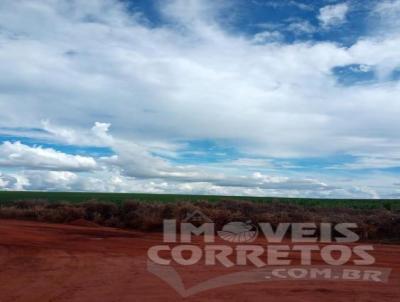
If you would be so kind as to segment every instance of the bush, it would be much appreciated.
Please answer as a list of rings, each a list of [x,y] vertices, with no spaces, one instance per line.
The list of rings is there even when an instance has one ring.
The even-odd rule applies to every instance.
[[[49,203],[43,200],[27,200],[0,205],[0,218],[19,219],[26,219],[46,222],[65,223],[82,218],[104,226],[128,228],[146,231],[162,231],[163,219],[176,219],[178,224],[184,221],[195,211],[200,211],[216,224],[216,231],[220,230],[225,224],[234,221],[250,221],[254,224],[261,222],[271,223],[274,227],[280,223],[311,222],[318,223],[325,222],[334,223],[353,222],[359,226],[357,233],[364,239],[393,239],[400,240],[400,212],[398,208],[385,206],[378,208],[365,209],[343,208],[313,207],[305,205],[290,204],[276,201],[268,203],[254,203],[245,201],[229,200],[224,200],[218,203],[203,201],[193,203],[189,202],[165,203],[146,203],[133,200],[127,201],[119,205],[93,200],[80,204],[72,204],[63,202]]]
[[[58,206],[60,207],[53,208],[49,208],[41,209],[37,211],[37,220],[44,222],[65,223],[67,223],[84,217],[84,213],[83,209],[77,207],[69,206]]]
[[[113,203],[108,203],[98,202],[94,200],[78,205],[82,208],[83,208],[85,213],[84,218],[91,221],[95,221],[95,222],[100,224],[105,221],[118,214],[119,210],[117,206]]]

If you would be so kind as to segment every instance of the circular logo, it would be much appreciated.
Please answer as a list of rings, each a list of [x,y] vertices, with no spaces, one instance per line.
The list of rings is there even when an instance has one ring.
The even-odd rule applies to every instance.
[[[223,226],[222,231],[218,231],[219,237],[227,241],[232,242],[251,242],[255,240],[258,235],[258,231],[257,227],[249,222],[231,222]]]

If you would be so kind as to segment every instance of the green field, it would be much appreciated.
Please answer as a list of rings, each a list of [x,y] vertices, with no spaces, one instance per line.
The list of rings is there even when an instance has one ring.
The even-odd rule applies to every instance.
[[[234,200],[258,202],[286,202],[309,206],[328,207],[342,207],[366,209],[383,208],[390,210],[400,210],[400,200],[395,200],[391,199],[387,200],[351,199],[318,199],[267,197],[249,197],[227,196],[203,195],[189,195],[167,194],[122,193],[100,193],[66,192],[35,192],[21,191],[17,192],[9,191],[0,191],[0,204],[4,204],[21,200],[45,200],[49,202],[69,202],[74,203],[85,202],[91,200],[96,200],[102,202],[108,202],[119,203],[130,200],[146,202],[188,202],[203,201],[216,202],[226,200]]]

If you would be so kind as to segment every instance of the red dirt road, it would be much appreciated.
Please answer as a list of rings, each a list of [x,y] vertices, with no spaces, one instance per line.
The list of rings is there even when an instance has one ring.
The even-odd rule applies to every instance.
[[[0,302],[22,301],[35,301],[39,302],[54,301],[97,301],[209,301],[272,301],[287,302],[292,301],[323,302],[338,301],[344,302],[351,301],[400,301],[400,245],[376,245],[373,254],[378,261],[373,266],[391,268],[392,272],[388,283],[322,281],[280,281],[240,284],[204,291],[184,299],[179,296],[174,289],[147,270],[147,251],[150,246],[162,244],[161,234],[151,234],[100,227],[87,227],[7,220],[0,220]],[[184,284],[187,288],[203,281],[230,272],[222,268],[197,265],[180,269]]]

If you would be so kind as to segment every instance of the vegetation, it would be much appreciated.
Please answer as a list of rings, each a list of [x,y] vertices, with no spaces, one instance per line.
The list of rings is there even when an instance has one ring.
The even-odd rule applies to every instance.
[[[100,202],[96,200],[75,203],[38,200],[26,200],[10,202],[0,204],[0,218],[19,219],[26,219],[45,222],[66,223],[82,220],[99,225],[148,231],[162,231],[163,219],[176,219],[180,222],[196,210],[200,211],[212,220],[216,225],[218,230],[227,223],[233,221],[249,221],[253,223],[266,222],[275,225],[284,222],[312,222],[317,223],[328,222],[333,223],[350,222],[355,223],[360,227],[357,231],[363,239],[400,241],[400,209],[393,207],[389,204],[383,207],[358,209],[349,207],[319,206],[314,206],[274,200],[269,202],[254,202],[242,200],[235,200],[221,199],[216,201],[168,202],[146,202],[133,200],[122,202]]]
[[[206,201],[212,203],[217,203],[226,200],[245,201],[249,201],[257,203],[268,203],[273,202],[288,203],[298,205],[313,207],[343,208],[364,209],[382,209],[393,210],[400,209],[400,200],[395,200],[391,199],[387,200],[351,199],[326,199],[292,198],[264,197],[244,197],[228,196],[196,195],[159,194],[123,193],[94,193],[72,192],[30,192],[24,191],[20,192],[4,191],[0,191],[0,204],[5,204],[23,200],[39,200],[51,203],[57,202],[78,203],[86,202],[90,200],[96,200],[100,202],[111,202],[119,205],[128,200],[132,200],[149,203],[158,203],[195,202]]]

